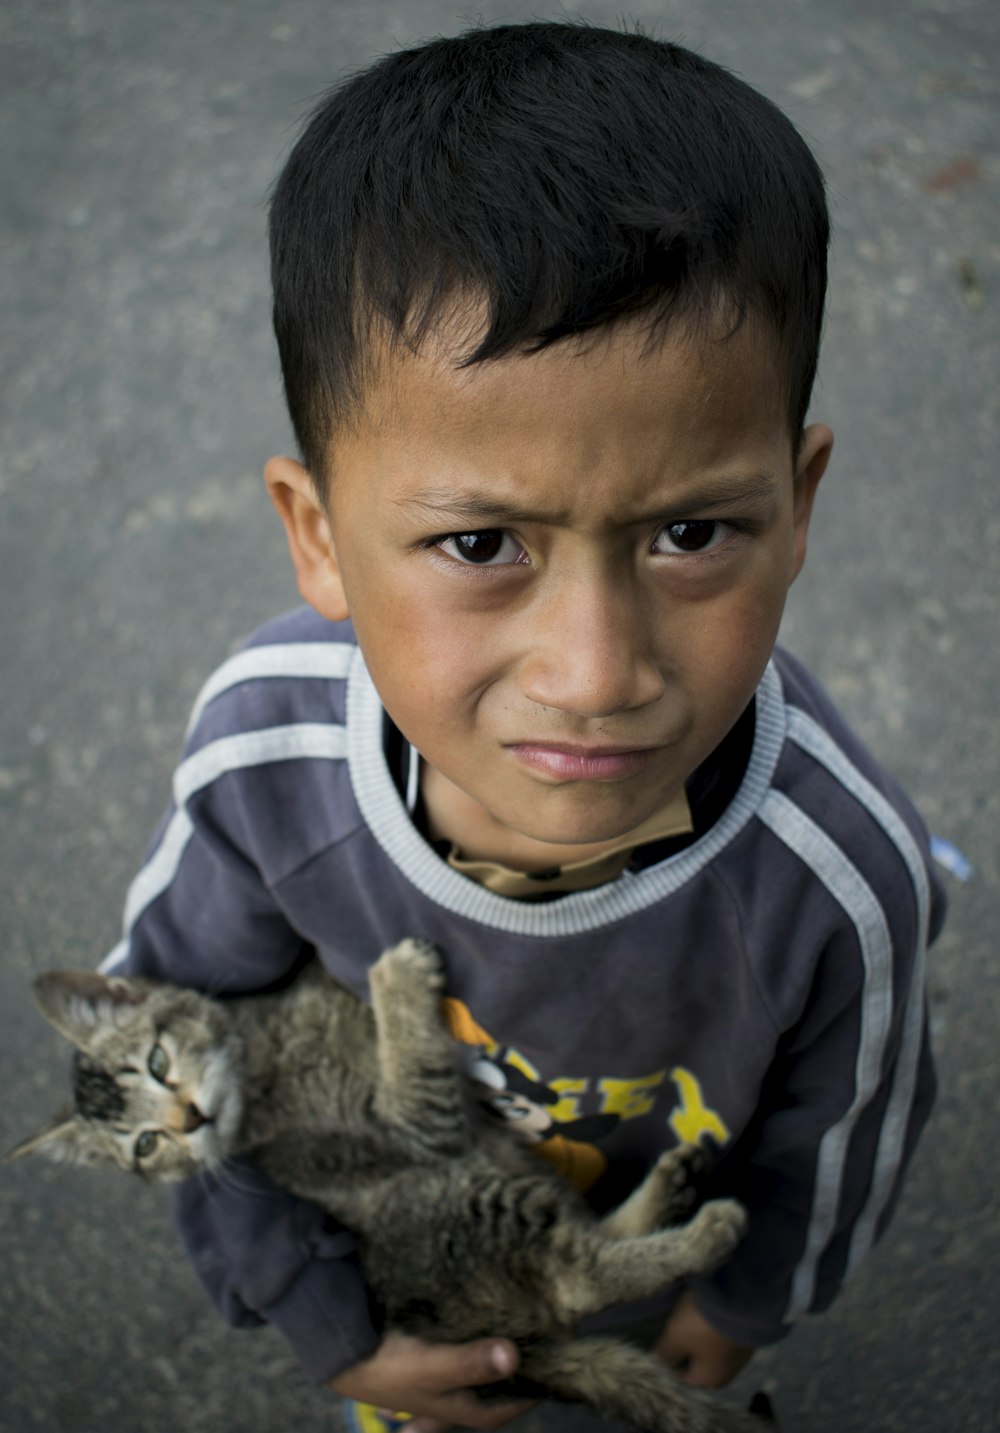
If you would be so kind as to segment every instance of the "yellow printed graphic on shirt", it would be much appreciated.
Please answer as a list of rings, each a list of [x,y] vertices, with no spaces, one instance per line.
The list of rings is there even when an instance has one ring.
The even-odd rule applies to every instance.
[[[354,1401],[350,1406],[350,1420],[359,1433],[391,1433],[391,1430],[402,1428],[404,1424],[410,1420],[411,1414],[397,1411],[390,1414],[373,1405]]]
[[[583,1192],[592,1186],[607,1167],[607,1157],[594,1141],[605,1137],[622,1122],[649,1114],[669,1073],[664,1069],[634,1078],[562,1076],[545,1081],[535,1066],[517,1049],[502,1046],[480,1025],[462,1001],[449,996],[441,1003],[451,1035],[469,1048],[465,1072],[480,1091],[481,1102],[492,1115],[514,1124],[519,1135]],[[718,1113],[706,1105],[699,1080],[679,1065],[669,1072],[679,1098],[667,1121],[678,1140],[696,1142],[703,1133],[723,1144],[730,1132]]]
[[[482,1047],[487,1055],[492,1054],[498,1047],[497,1043],[475,1020],[463,1002],[451,997],[446,997],[441,1001],[446,1024],[453,1038],[466,1044]]]
[[[729,1130],[716,1111],[706,1107],[700,1083],[692,1073],[678,1065],[670,1072],[680,1097],[680,1103],[668,1118],[668,1123],[681,1142],[696,1144],[702,1135],[710,1135],[720,1146],[729,1139]]]

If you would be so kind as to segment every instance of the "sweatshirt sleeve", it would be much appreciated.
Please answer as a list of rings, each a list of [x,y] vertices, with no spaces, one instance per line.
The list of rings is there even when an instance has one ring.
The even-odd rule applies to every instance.
[[[806,1053],[791,1056],[773,1071],[775,1088],[781,1086],[782,1102],[757,1122],[727,1154],[717,1170],[718,1192],[739,1198],[749,1210],[750,1222],[746,1239],[726,1265],[695,1284],[695,1299],[704,1317],[719,1332],[741,1344],[758,1347],[784,1338],[799,1315],[827,1309],[876,1237],[885,1230],[898,1198],[904,1172],[935,1098],[935,1078],[926,1031],[922,1038],[916,1081],[886,1199],[872,1228],[868,1228],[877,1160],[877,1127],[885,1117],[896,1065],[888,1069],[867,1118],[843,1144],[842,1113],[822,1079],[831,1055],[853,1032],[851,1015],[846,1011]]]
[[[208,1177],[187,1181],[174,1192],[174,1211],[186,1250],[208,1295],[230,1325],[243,1328],[269,1321],[290,1341],[307,1375],[323,1383],[372,1354],[378,1342],[377,1320],[357,1261],[353,1236],[317,1207],[280,1191],[250,1162],[234,1161],[227,1169],[224,1183]]]
[[[907,1166],[935,1099],[936,1083],[928,1035],[923,969],[924,938],[890,947],[885,979],[880,979],[877,961],[861,958],[852,940],[837,941],[825,952],[802,1018],[781,1042],[761,1097],[756,1119],[719,1162],[710,1193],[735,1196],[746,1205],[750,1218],[746,1239],[724,1266],[693,1284],[696,1302],[705,1319],[724,1336],[751,1347],[775,1342],[786,1335],[799,1314],[826,1310],[888,1225],[898,1199]],[[932,874],[928,940],[935,937],[943,919],[944,897]]]
[[[253,838],[240,814],[246,806],[232,786],[239,773],[219,771],[218,743],[206,742],[197,730],[175,778],[175,797],[127,898],[124,937],[102,966],[113,973],[144,976],[222,994],[264,989],[288,977],[312,952],[291,925],[253,855]],[[280,1190],[249,1164],[236,1161],[221,1181],[199,1176],[174,1190],[174,1208],[181,1236],[204,1287],[223,1316],[236,1327],[272,1322],[287,1336],[307,1373],[323,1382],[372,1353],[379,1339],[350,1235],[321,1210]]]

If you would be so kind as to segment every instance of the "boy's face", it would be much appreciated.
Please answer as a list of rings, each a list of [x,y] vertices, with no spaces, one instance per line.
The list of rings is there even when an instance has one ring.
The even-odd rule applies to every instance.
[[[450,792],[459,827],[472,812],[509,838],[504,850],[538,842],[590,847],[620,836],[656,812],[723,738],[749,703],[771,653],[788,588],[803,562],[812,500],[833,440],[828,428],[813,426],[794,462],[782,383],[771,347],[747,324],[728,340],[698,342],[680,331],[649,351],[636,325],[607,330],[585,345],[570,339],[532,356],[518,355],[457,370],[454,346],[443,338],[387,357],[357,428],[335,438],[325,512],[300,465],[278,458],[267,466],[270,491],[286,525],[303,595],[326,617],[351,616],[373,680],[391,717],[432,768],[438,828],[448,832]]]

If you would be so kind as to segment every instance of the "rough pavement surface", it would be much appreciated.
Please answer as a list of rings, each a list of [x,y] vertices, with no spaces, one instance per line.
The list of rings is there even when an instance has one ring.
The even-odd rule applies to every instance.
[[[284,548],[258,479],[263,459],[290,446],[269,327],[264,234],[266,190],[311,101],[343,71],[397,45],[464,27],[470,12],[422,0],[349,5],[330,0],[7,0],[0,15],[4,241],[1,401],[5,410],[0,547],[0,845],[3,871],[0,1148],[27,1134],[63,1097],[67,1058],[29,1006],[28,978],[53,964],[92,965],[116,940],[122,895],[161,809],[190,701],[202,679],[245,631],[296,600]],[[829,326],[814,411],[838,432],[837,454],[821,495],[809,565],[792,598],[786,640],[819,671],[866,741],[914,794],[934,831],[959,844],[977,869],[967,885],[951,880],[952,920],[930,963],[931,999],[943,1088],[892,1232],[836,1308],[757,1360],[736,1389],[770,1388],[787,1433],[984,1433],[997,1427],[996,1204],[998,837],[998,322],[1000,311],[999,9],[994,0],[679,0],[672,4],[577,4],[574,14],[612,24],[623,12],[730,65],[784,106],[812,141],[830,179],[836,234]],[[277,1335],[228,1331],[209,1308],[175,1243],[162,1194],[123,1180],[26,1164],[0,1169],[0,1431],[249,1433],[339,1428],[335,1400],[306,1383]],[[489,20],[531,18],[540,8],[482,1],[472,11]]]

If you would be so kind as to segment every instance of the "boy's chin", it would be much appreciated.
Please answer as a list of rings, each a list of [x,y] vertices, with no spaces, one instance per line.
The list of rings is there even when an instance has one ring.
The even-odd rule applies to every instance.
[[[657,802],[651,810],[627,808],[614,810],[558,811],[546,818],[537,812],[516,812],[509,821],[501,814],[494,813],[496,818],[513,833],[530,841],[555,847],[588,847],[617,841],[644,823],[667,802],[665,797],[662,802]]]

